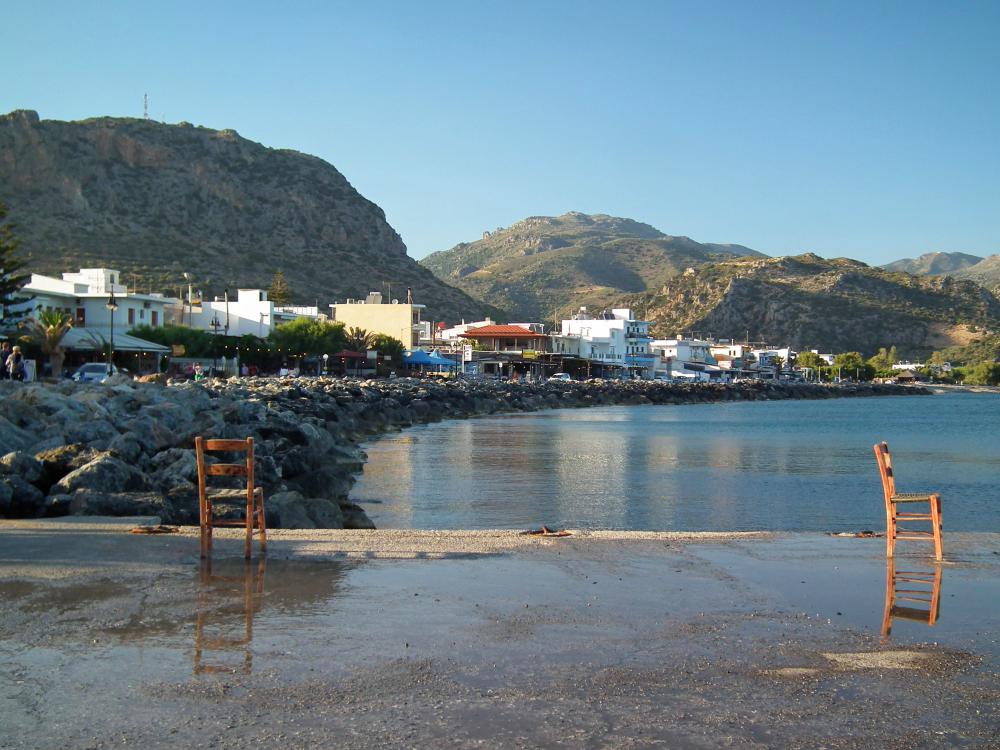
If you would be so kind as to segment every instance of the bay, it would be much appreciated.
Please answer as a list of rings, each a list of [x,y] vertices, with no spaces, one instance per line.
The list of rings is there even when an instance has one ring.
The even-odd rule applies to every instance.
[[[936,396],[615,407],[563,410],[445,422],[415,427],[365,445],[370,458],[350,498],[366,508],[378,528],[461,529],[551,527],[638,530],[741,530],[848,531],[885,529],[884,504],[872,444],[883,439],[890,443],[900,491],[935,490],[942,492],[945,531],[1000,531],[1000,440],[1000,395],[956,393]]]

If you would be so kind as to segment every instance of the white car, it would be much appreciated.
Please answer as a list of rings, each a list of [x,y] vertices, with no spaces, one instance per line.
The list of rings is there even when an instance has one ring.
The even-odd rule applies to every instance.
[[[557,372],[548,378],[548,382],[565,382],[572,381],[572,377],[567,373],[561,372]]]
[[[88,363],[80,366],[71,376],[72,380],[83,383],[90,382],[103,382],[108,376],[108,365],[105,363]],[[112,365],[112,374],[118,374],[119,370],[116,366]]]

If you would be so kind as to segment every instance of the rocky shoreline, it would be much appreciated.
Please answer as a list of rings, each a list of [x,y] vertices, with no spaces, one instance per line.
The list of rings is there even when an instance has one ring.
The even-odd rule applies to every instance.
[[[529,384],[470,380],[395,379],[387,380],[249,378],[176,383],[140,382],[117,378],[105,384],[0,382],[0,517],[25,518],[71,515],[156,515],[169,524],[198,524],[197,471],[193,445],[196,435],[241,439],[254,436],[257,461],[256,478],[266,491],[268,524],[276,528],[375,528],[362,509],[348,500],[348,494],[367,457],[358,444],[380,434],[422,423],[495,414],[605,405],[669,404],[930,394],[922,387],[871,384],[827,385],[801,384],[681,384],[645,381],[601,381]]]

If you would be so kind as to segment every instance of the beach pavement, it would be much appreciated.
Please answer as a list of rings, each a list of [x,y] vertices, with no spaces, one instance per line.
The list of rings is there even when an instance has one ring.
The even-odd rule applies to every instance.
[[[266,558],[241,559],[242,542],[232,534],[217,539],[211,563],[199,561],[196,528],[164,535],[129,534],[143,519],[78,518],[0,522],[0,748],[335,747],[893,748],[1000,747],[1000,534],[945,534],[946,563],[935,567],[926,544],[903,545],[894,567],[887,567],[882,539],[837,538],[816,534],[718,534],[579,532],[566,537],[525,536],[513,531],[274,531]],[[937,590],[937,609],[903,599],[913,572]],[[886,615],[888,583],[898,592]]]

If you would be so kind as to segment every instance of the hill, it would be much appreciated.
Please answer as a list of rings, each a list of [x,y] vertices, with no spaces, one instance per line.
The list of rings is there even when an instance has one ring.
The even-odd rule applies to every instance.
[[[658,337],[690,332],[721,337],[763,339],[801,349],[814,348],[837,351],[858,350],[869,355],[882,346],[897,346],[902,357],[923,356],[938,348],[965,345],[980,337],[1000,330],[1000,302],[993,294],[972,282],[945,277],[924,277],[883,270],[849,259],[826,260],[812,254],[766,259],[737,259],[698,267],[670,280],[657,292],[630,296],[622,300],[651,320]]]
[[[992,290],[996,293],[1000,293],[1000,253],[983,258],[979,263],[959,270],[951,274],[955,278],[973,281],[982,285]]]
[[[765,257],[759,252],[737,245],[703,244],[686,237],[671,237],[647,224],[624,218],[571,212],[557,217],[535,216],[486,234],[478,241],[460,243],[449,250],[433,253],[420,262],[439,278],[492,305],[508,310],[512,317],[522,320],[551,320],[554,313],[576,305],[604,306],[625,294],[654,290],[687,268],[720,259],[741,256]]]
[[[428,305],[428,317],[439,319],[477,318],[496,311],[447,285],[406,255],[406,247],[377,205],[360,195],[337,169],[319,158],[293,151],[268,148],[243,138],[231,129],[218,131],[188,124],[167,125],[148,120],[104,117],[75,122],[40,120],[36,112],[18,111],[0,117],[0,202],[8,204],[29,270],[50,275],[95,266],[119,268],[131,287],[176,293],[186,271],[205,294],[221,294],[224,287],[267,287],[276,271],[284,271],[295,303],[325,304],[377,290],[404,298],[407,285],[413,288],[416,301]]]
[[[959,252],[933,252],[924,254],[915,259],[909,258],[902,259],[882,266],[882,268],[889,271],[904,272],[919,275],[940,275],[952,273],[973,266],[983,260],[983,257]]]

